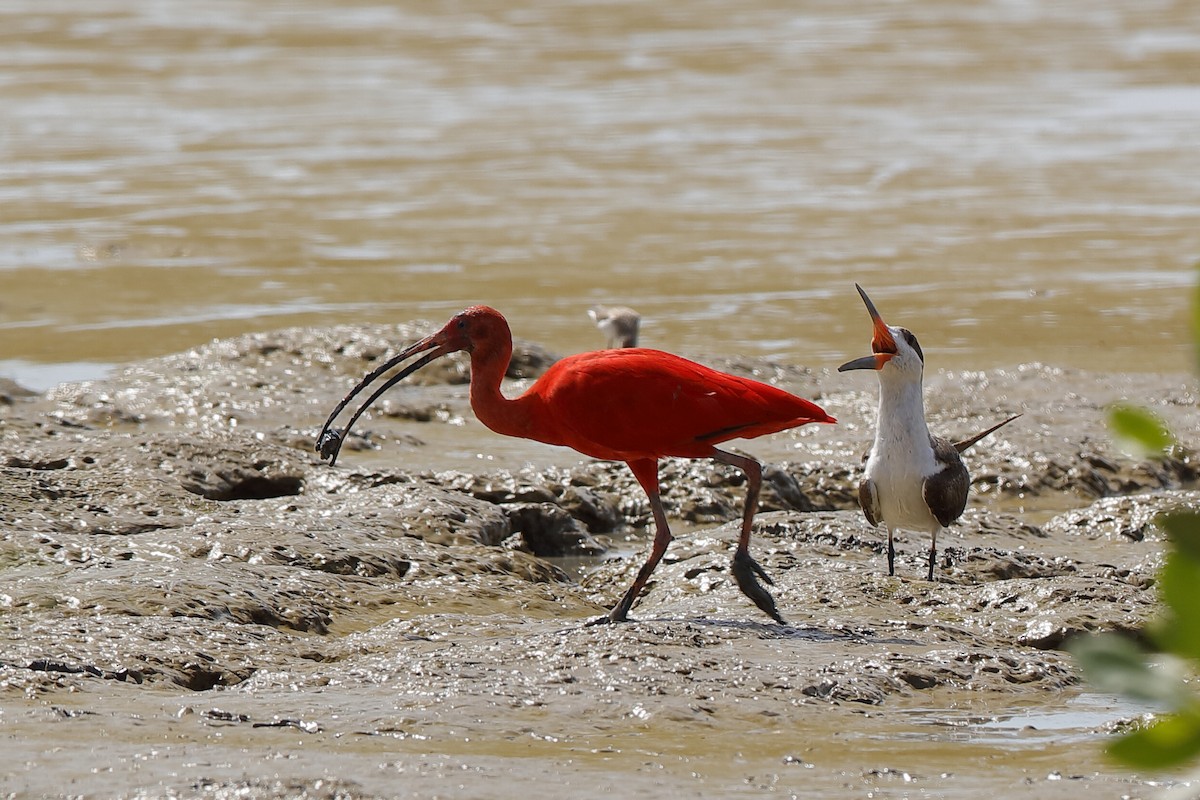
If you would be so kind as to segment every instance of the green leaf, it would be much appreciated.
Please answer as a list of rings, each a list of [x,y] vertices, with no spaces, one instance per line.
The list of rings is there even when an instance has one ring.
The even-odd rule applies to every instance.
[[[1173,511],[1162,514],[1157,517],[1155,522],[1165,532],[1170,543],[1182,554],[1200,562],[1200,512],[1188,510],[1189,511]]]
[[[1126,404],[1118,404],[1109,409],[1109,425],[1121,445],[1136,455],[1145,457],[1162,455],[1175,441],[1170,431],[1161,418],[1146,409]]]
[[[1109,745],[1108,752],[1118,760],[1139,768],[1150,769],[1162,769],[1182,764],[1200,754],[1200,714],[1193,705],[1187,712],[1160,717],[1151,725],[1121,738]]]
[[[1200,660],[1200,561],[1189,554],[1173,548],[1169,553],[1160,574],[1159,585],[1160,597],[1167,611],[1156,636],[1157,643],[1169,652],[1189,658]]]
[[[1090,683],[1099,690],[1139,700],[1167,704],[1173,707],[1180,701],[1183,685],[1176,679],[1150,667],[1142,650],[1126,637],[1110,633],[1077,636],[1068,643],[1067,650],[1074,656]]]

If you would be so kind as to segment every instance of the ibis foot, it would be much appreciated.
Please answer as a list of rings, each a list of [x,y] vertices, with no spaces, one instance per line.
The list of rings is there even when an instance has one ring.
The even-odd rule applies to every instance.
[[[611,624],[626,623],[630,621],[625,613],[617,615],[617,609],[614,609],[612,612],[589,620],[583,626],[588,627]]]

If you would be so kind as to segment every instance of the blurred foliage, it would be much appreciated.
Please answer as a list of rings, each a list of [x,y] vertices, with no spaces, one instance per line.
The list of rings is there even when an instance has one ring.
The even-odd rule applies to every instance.
[[[1185,675],[1200,666],[1200,514],[1189,511],[1168,513],[1158,520],[1167,532],[1171,546],[1157,583],[1164,612],[1146,631],[1152,647],[1149,651],[1125,636],[1110,633],[1078,637],[1068,646],[1089,681],[1098,689],[1152,704],[1165,711],[1152,722],[1110,743],[1108,752],[1120,761],[1141,768],[1163,768],[1182,764],[1200,755],[1200,699],[1185,682]]]
[[[1200,512],[1192,509],[1171,511],[1156,518],[1156,523],[1167,535],[1168,549],[1157,585],[1163,612],[1147,629],[1148,649],[1126,637],[1111,633],[1076,637],[1068,646],[1089,681],[1099,689],[1155,705],[1163,711],[1150,722],[1111,742],[1107,751],[1118,760],[1138,768],[1164,768],[1182,765],[1200,756],[1200,697],[1186,684],[1186,675],[1200,673]],[[1123,404],[1111,409],[1109,424],[1115,436],[1129,449],[1147,456],[1163,455],[1176,441],[1163,421],[1147,410]],[[1200,280],[1193,293],[1192,333],[1200,373]]]
[[[1141,457],[1150,457],[1163,453],[1173,445],[1175,440],[1167,425],[1158,416],[1143,408],[1125,404],[1120,404],[1110,409],[1109,426],[1123,448]]]

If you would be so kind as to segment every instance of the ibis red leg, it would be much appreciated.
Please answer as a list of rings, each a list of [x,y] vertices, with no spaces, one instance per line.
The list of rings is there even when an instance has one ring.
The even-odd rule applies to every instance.
[[[650,553],[646,561],[637,574],[634,581],[622,598],[606,617],[601,618],[596,622],[627,622],[629,611],[640,594],[660,561],[673,537],[670,531],[660,499],[657,466],[657,460],[646,459],[629,462],[630,467],[638,481],[646,492],[650,503],[655,524],[655,535]]]
[[[747,479],[747,491],[741,533],[731,568],[732,573],[741,591],[754,602],[756,606],[782,625],[787,623],[778,611],[772,595],[758,582],[759,577],[769,585],[775,584],[749,553],[749,544],[753,522],[758,506],[762,472],[760,463],[752,458],[731,453],[714,448],[713,459],[742,469]]]

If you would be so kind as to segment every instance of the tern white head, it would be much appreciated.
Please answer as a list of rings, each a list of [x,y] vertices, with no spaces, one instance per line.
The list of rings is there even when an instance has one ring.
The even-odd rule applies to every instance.
[[[872,354],[840,365],[839,370],[875,369],[881,382],[876,437],[866,460],[865,474],[859,486],[859,501],[870,525],[884,525],[888,534],[888,575],[894,575],[894,530],[928,531],[931,536],[928,565],[928,579],[933,581],[938,531],[960,518],[965,508],[970,485],[969,475],[960,455],[966,448],[1021,415],[1016,415],[970,438],[957,443],[930,434],[925,420],[922,383],[925,356],[915,335],[905,328],[886,325],[864,290],[856,284],[873,322]]]

